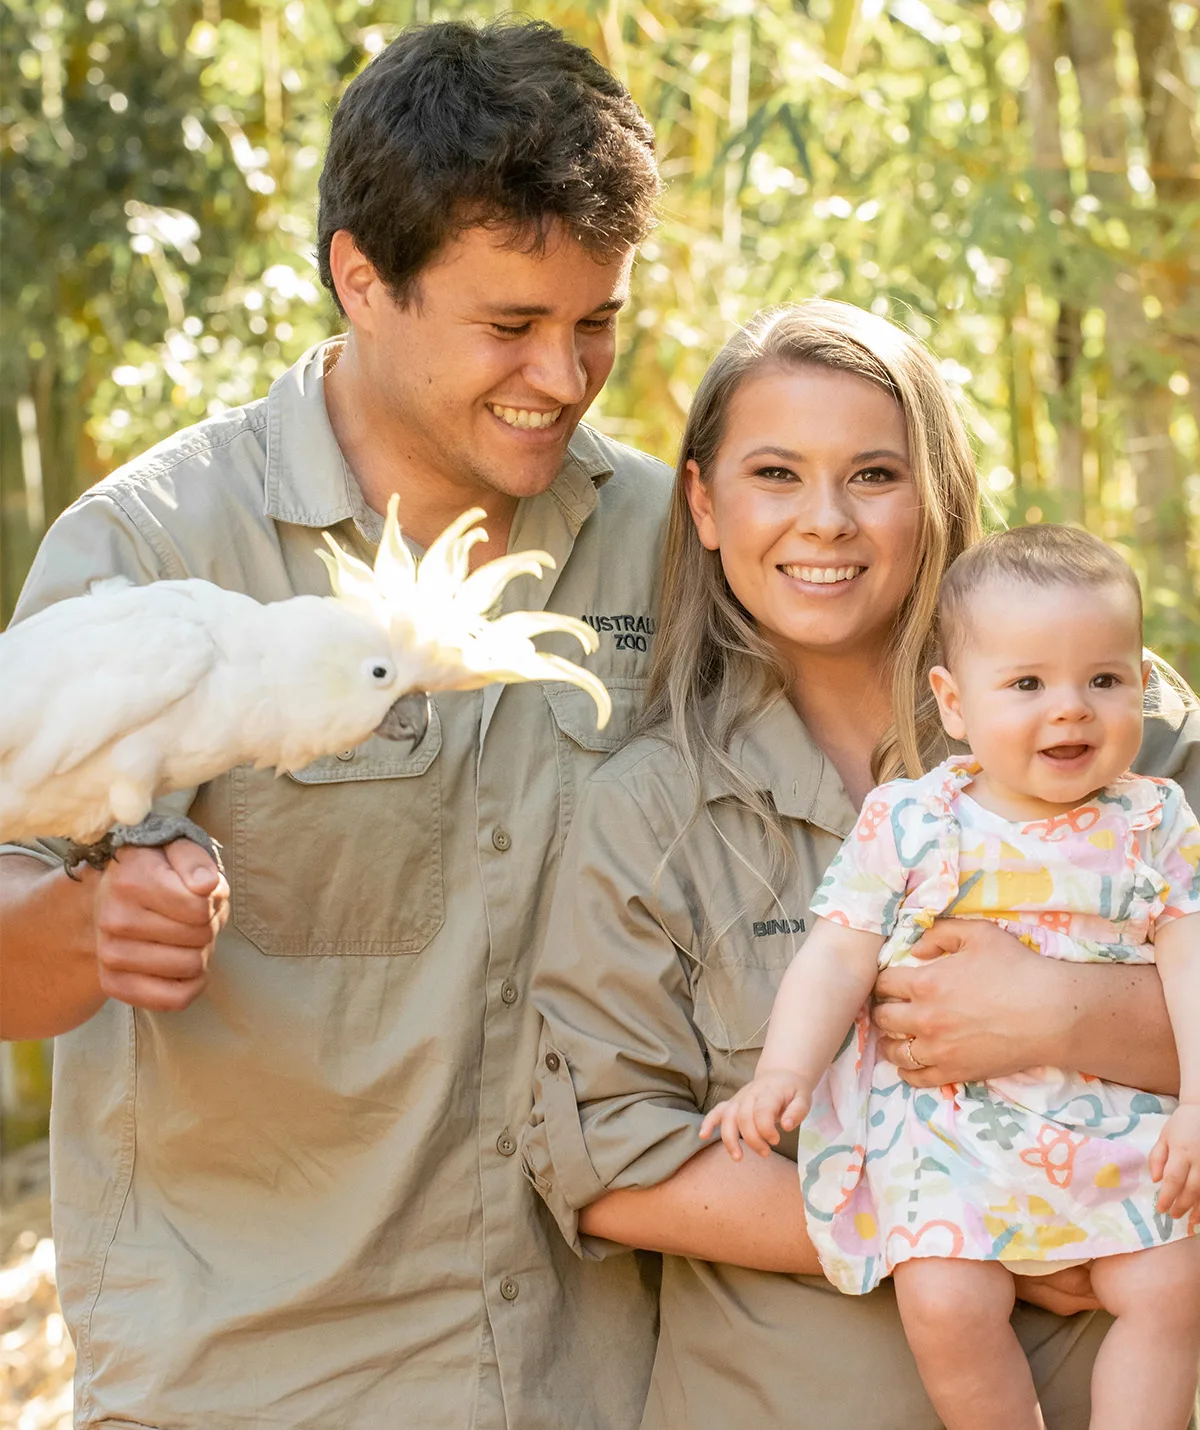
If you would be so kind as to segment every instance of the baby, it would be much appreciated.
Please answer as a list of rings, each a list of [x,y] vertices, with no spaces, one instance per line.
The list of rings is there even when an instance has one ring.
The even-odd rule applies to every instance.
[[[707,1114],[701,1136],[718,1129],[735,1159],[742,1139],[761,1155],[802,1120],[799,1163],[809,1231],[829,1279],[844,1292],[860,1295],[892,1275],[905,1330],[925,1386],[948,1430],[1032,1430],[1043,1425],[1031,1376],[1010,1322],[1015,1273],[1040,1274],[1089,1261],[1094,1294],[1116,1318],[1097,1356],[1092,1379],[1092,1430],[1184,1430],[1196,1392],[1200,1337],[1200,830],[1177,784],[1127,773],[1141,742],[1144,683],[1140,590],[1128,565],[1101,542],[1075,529],[1038,525],[991,536],[957,558],[938,598],[944,660],[930,675],[945,730],[971,748],[916,780],[896,780],[875,790],[812,902],[817,923],[782,980],[755,1079]],[[921,933],[940,915],[993,919],[1046,957],[1157,963],[1182,1064],[1181,1099],[1137,1091],[1073,1071],[1043,1066],[985,1082],[913,1090],[876,1051],[877,1035],[864,1008],[879,967],[906,959]]]

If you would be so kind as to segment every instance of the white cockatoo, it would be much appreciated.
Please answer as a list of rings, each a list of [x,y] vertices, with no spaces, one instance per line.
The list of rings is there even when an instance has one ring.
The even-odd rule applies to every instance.
[[[477,526],[486,513],[475,508],[456,520],[416,562],[402,540],[393,496],[373,569],[346,552],[328,535],[333,596],[300,596],[268,605],[196,578],[135,586],[118,577],[94,584],[88,594],[55,603],[0,635],[0,840],[61,836],[77,845],[71,861],[101,864],[122,844],[162,844],[181,835],[216,849],[191,821],[148,813],[154,800],[169,791],[194,787],[244,762],[285,772],[360,743],[374,733],[417,745],[428,727],[428,692],[471,689],[492,683],[550,679],[574,682],[592,694],[601,727],[612,709],[608,693],[596,676],[558,656],[537,652],[530,637],[546,632],[569,632],[591,653],[598,641],[590,626],[570,616],[516,611],[490,621],[487,616],[510,579],[554,566],[547,553],[534,551],[504,555],[469,573],[469,552],[486,534]]]

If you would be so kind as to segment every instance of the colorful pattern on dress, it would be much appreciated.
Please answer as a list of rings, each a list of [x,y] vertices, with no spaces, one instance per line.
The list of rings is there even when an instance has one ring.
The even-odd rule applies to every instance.
[[[1146,1159],[1176,1101],[1048,1066],[985,1082],[913,1090],[876,1051],[876,1032],[864,1010],[820,1085],[800,1133],[799,1166],[810,1234],[829,1279],[845,1293],[868,1293],[902,1260],[925,1256],[1054,1263],[1136,1251],[1196,1233],[1200,1213],[1179,1222],[1158,1213]],[[912,945],[940,914],[992,919],[1046,956],[1079,961],[1152,962],[1155,924],[1200,911],[1200,830],[1177,784],[1128,774],[1069,814],[1022,825],[989,812],[962,792],[980,768],[968,757],[955,757],[917,781],[898,780],[875,790],[811,903],[823,918],[886,936],[879,966],[909,961]]]

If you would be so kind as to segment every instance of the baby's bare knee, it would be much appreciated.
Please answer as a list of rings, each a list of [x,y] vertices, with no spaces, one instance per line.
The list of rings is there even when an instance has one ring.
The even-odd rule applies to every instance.
[[[1149,1315],[1160,1321],[1200,1327],[1200,1238],[1194,1238],[1127,1254],[1101,1258],[1093,1263],[1091,1273],[1093,1290],[1107,1311],[1119,1317]]]
[[[1007,1319],[1011,1313],[1015,1297],[1013,1277],[997,1263],[928,1258],[910,1260],[896,1267],[893,1273],[897,1297],[906,1328],[919,1327],[923,1332],[956,1339],[978,1335],[982,1327]]]

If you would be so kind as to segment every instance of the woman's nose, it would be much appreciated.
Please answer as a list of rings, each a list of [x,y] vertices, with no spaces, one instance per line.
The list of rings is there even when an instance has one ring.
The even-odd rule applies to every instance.
[[[817,480],[806,483],[800,488],[801,505],[797,515],[797,526],[807,534],[821,540],[829,541],[853,532],[856,528],[852,507],[841,484]]]

